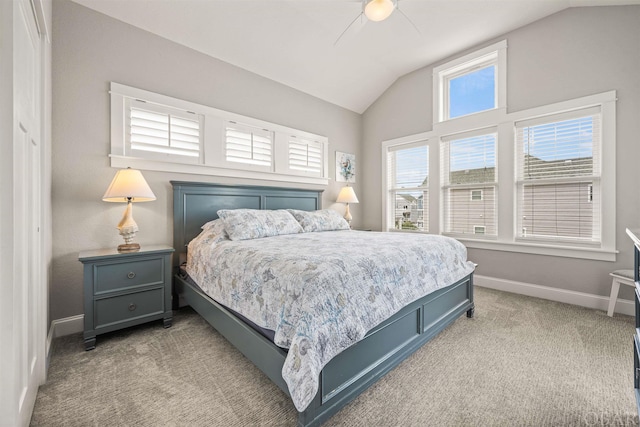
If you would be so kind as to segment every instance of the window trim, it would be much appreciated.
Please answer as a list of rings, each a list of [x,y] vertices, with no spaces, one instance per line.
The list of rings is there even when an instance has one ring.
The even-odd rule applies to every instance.
[[[116,168],[131,167],[144,170],[249,179],[305,184],[329,185],[329,165],[328,156],[329,142],[327,137],[249,117],[180,99],[120,84],[111,81],[109,91],[110,97],[111,137],[110,166]],[[125,101],[130,98],[142,100],[151,103],[203,115],[204,120],[203,135],[204,133],[203,150],[199,164],[170,161],[126,155],[126,142]],[[234,164],[230,162],[225,162],[224,125],[225,121],[232,121],[272,131],[274,135],[273,142],[275,152],[272,158],[273,164],[271,170],[260,170],[245,168],[243,163]],[[299,138],[319,142],[323,147],[323,165],[322,176],[311,176],[286,168],[286,154],[288,147],[281,144],[282,139],[294,135]]]

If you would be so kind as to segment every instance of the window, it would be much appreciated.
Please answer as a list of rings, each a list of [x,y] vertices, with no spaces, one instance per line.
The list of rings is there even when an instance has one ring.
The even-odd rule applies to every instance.
[[[434,69],[434,122],[441,122],[456,118],[499,108],[504,108],[506,97],[506,42],[501,42],[438,67]]]
[[[395,184],[394,168],[399,161],[392,156],[392,151],[406,149],[414,141],[422,141],[432,158],[431,168],[440,168],[428,180],[431,195],[424,207],[423,218],[430,218],[428,232],[453,236],[473,248],[616,262],[616,92],[612,91],[585,96],[519,111],[506,111],[506,42],[503,41],[435,67],[433,71],[433,125],[430,131],[386,141],[382,144],[382,166],[386,171],[386,185],[383,189],[383,229],[402,229],[402,213],[412,218],[411,205],[398,197],[409,192]],[[472,104],[467,103],[468,98],[476,99]]]
[[[326,137],[198,104],[111,82],[111,166],[120,168],[134,167],[139,169],[238,178],[245,178],[320,185],[328,185],[328,141]]]
[[[266,129],[262,129],[229,121],[225,128],[225,157],[228,162],[235,162],[262,167],[263,169],[270,170],[272,163],[272,136],[270,131]]]
[[[310,141],[294,136],[290,136],[288,142],[288,161],[289,169],[298,171],[312,175],[318,176],[322,176],[324,160],[324,153],[322,143],[315,141]]]
[[[495,108],[496,106],[496,96],[495,88],[496,68],[495,61],[497,58],[497,54],[493,54],[488,57],[485,64],[481,63],[479,67],[472,64],[466,65],[463,74],[445,77],[445,98],[446,102],[445,117],[450,118],[454,118]]]
[[[388,190],[387,229],[411,230],[420,231],[428,231],[429,207],[428,201],[429,151],[425,141],[415,143],[392,146],[387,149],[387,184]]]
[[[519,238],[596,243],[600,243],[600,205],[599,201],[600,183],[600,107],[595,107],[516,123],[518,194],[517,201]]]
[[[483,228],[483,234],[490,235],[497,235],[496,220],[496,184],[497,176],[496,153],[496,142],[497,138],[495,132],[488,133],[484,131],[443,137],[441,151],[442,192],[444,220],[444,232],[452,234],[476,234],[475,229],[480,223]]]
[[[202,143],[202,116],[186,111],[152,104],[136,99],[132,99],[127,102],[128,109],[127,124],[127,144],[129,155],[151,157],[165,161],[177,161],[191,163],[199,163]]]

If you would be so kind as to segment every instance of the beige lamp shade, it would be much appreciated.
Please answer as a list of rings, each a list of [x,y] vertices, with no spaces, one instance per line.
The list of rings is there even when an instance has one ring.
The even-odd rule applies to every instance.
[[[138,170],[127,168],[118,171],[104,195],[102,200],[108,202],[126,202],[130,199],[135,202],[143,202],[157,200],[151,189],[145,180],[141,172]]]
[[[336,201],[338,203],[359,203],[358,199],[353,189],[353,187],[347,186],[346,186],[341,189]]]
[[[395,6],[394,2],[391,0],[369,0],[364,9],[364,13],[366,17],[370,20],[375,22],[382,21],[388,18],[394,10]]]

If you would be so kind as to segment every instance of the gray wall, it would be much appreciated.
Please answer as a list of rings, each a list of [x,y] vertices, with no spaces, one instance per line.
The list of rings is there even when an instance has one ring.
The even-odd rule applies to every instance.
[[[361,116],[341,108],[108,17],[66,0],[54,1],[53,19],[53,175],[52,179],[53,219],[53,277],[50,293],[50,319],[59,319],[83,313],[82,269],[78,258],[78,251],[116,246],[122,242],[115,227],[123,214],[124,204],[102,203],[101,198],[117,170],[109,167],[110,135],[109,100],[108,87],[112,81],[329,137],[329,177],[335,177],[334,160],[336,150],[353,153],[360,160]],[[267,184],[260,181],[142,171],[157,198],[155,202],[135,204],[134,216],[140,228],[137,241],[143,244],[172,244],[172,193],[169,180],[184,180],[242,184]],[[324,193],[322,206],[344,209],[343,205],[333,205],[342,184],[331,180]],[[360,224],[361,205],[353,205],[354,227]],[[317,187],[269,181],[270,185],[313,188]],[[359,176],[354,188],[359,196],[361,181]]]
[[[498,38],[480,43],[468,52],[504,39],[508,42],[507,106],[510,112],[617,89],[617,176],[616,237],[619,254],[615,263],[474,249],[469,250],[469,258],[479,264],[477,274],[499,278],[608,296],[611,282],[608,273],[614,269],[632,267],[632,246],[625,233],[625,227],[640,228],[640,200],[638,164],[640,157],[640,79],[640,6],[569,8]],[[365,212],[364,225],[376,229],[381,228],[381,141],[432,130],[432,69],[453,57],[417,70],[398,79],[363,115],[363,134],[362,163],[367,165],[362,177],[363,186],[362,207]],[[632,298],[630,293],[621,296]]]

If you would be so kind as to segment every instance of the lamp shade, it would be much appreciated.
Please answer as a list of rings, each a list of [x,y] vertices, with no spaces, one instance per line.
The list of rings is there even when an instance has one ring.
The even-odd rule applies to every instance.
[[[114,177],[110,185],[104,195],[102,200],[108,202],[126,202],[130,199],[136,202],[143,202],[157,200],[151,189],[145,180],[141,172],[138,170],[127,168],[118,171]]]
[[[370,20],[375,22],[382,21],[388,18],[394,10],[395,6],[394,2],[391,0],[371,0],[365,5],[364,12],[365,16]]]
[[[346,186],[341,189],[336,201],[338,203],[359,203],[358,199],[353,189],[353,187],[347,186]]]

